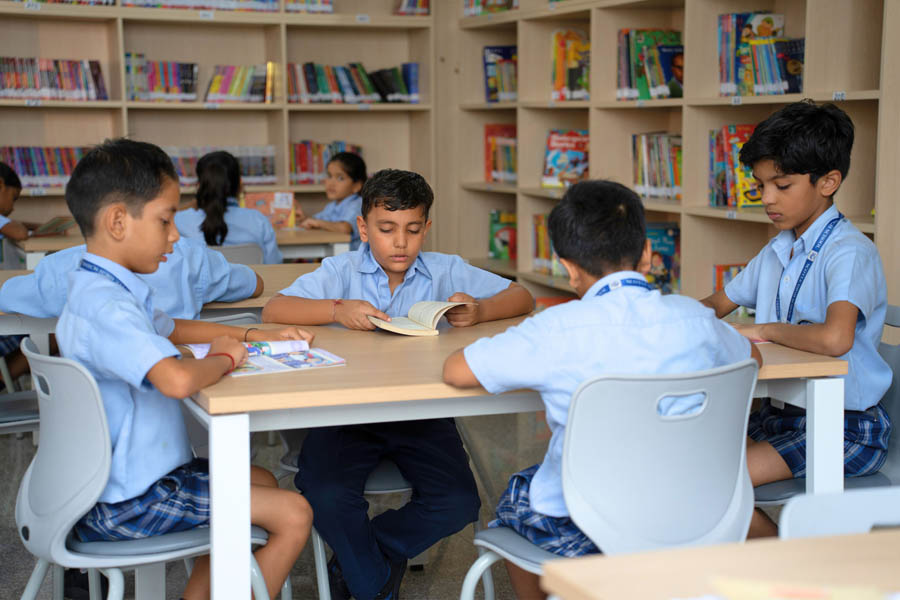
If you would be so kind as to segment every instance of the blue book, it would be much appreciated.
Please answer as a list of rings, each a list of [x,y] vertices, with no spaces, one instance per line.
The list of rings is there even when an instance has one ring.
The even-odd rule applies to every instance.
[[[502,61],[516,61],[517,47],[513,45],[509,46],[486,46],[483,50],[484,78],[485,84],[486,102],[499,102],[500,82],[499,63]]]
[[[402,64],[402,77],[409,96],[408,102],[413,103],[419,103],[420,99],[419,86],[419,62],[407,62]]]
[[[675,98],[679,98],[683,97],[684,45],[658,45],[657,49],[659,56],[660,66],[662,71],[664,84],[668,87],[669,93],[668,97]]]

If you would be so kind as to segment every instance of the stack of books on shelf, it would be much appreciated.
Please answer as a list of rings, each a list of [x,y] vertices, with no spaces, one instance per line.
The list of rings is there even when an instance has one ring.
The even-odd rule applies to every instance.
[[[784,39],[784,15],[766,12],[749,13],[736,13],[719,15],[718,26],[720,96],[731,96],[776,95],[801,92],[805,43],[804,39]]]
[[[99,61],[33,58],[0,57],[0,98],[7,99],[80,100],[108,100],[108,95]]]
[[[285,3],[285,10],[288,12],[325,13],[334,13],[333,0],[292,0]]]
[[[127,99],[141,101],[197,101],[198,66],[196,63],[189,63],[170,61],[147,61],[144,54],[125,52],[125,66]]]
[[[632,143],[635,191],[640,195],[650,197],[681,198],[682,164],[682,139],[680,135],[664,133],[646,133],[632,135]]]
[[[97,6],[115,6],[115,0],[12,0],[16,2],[28,2],[30,1],[42,3],[65,4],[92,5]]]
[[[169,155],[173,162],[179,177],[180,184],[184,186],[197,185],[196,166],[198,159],[206,154],[214,151],[223,150],[229,152],[237,158],[241,167],[241,179],[244,184],[276,184],[275,165],[276,147],[270,144],[262,146],[225,146],[221,147],[201,146],[197,147],[185,146],[162,146],[163,150]]]
[[[754,131],[756,125],[748,124],[730,125],[709,132],[709,202],[711,206],[745,207],[761,205],[761,196],[750,167],[741,163],[739,159],[739,154],[742,147]]]
[[[227,102],[270,103],[274,102],[274,90],[276,74],[276,64],[270,61],[264,64],[246,66],[216,65],[205,96],[205,102]]]
[[[384,102],[418,103],[420,99],[419,88],[419,62],[405,62],[400,66],[367,72],[361,63],[351,63],[346,66],[330,66],[312,62],[288,64],[288,103],[361,103]]]
[[[487,124],[484,129],[485,147],[485,181],[502,183],[515,184],[517,180],[517,149],[516,124]]]
[[[36,188],[65,186],[75,166],[80,159],[90,148],[84,147],[0,147],[0,160],[13,168],[21,179],[24,188]]]
[[[617,100],[642,100],[683,97],[684,51],[681,32],[672,30],[646,29],[621,29],[618,33],[617,56],[617,85],[616,96]]]
[[[472,16],[477,16],[486,13],[491,13],[517,9],[519,8],[519,0],[463,0],[463,16],[467,17]]]
[[[493,259],[506,260],[515,262],[517,255],[517,221],[515,212],[494,209],[490,213],[490,222],[489,257]]]
[[[552,36],[551,45],[552,68],[551,72],[552,86],[551,99],[555,101],[578,100],[589,100],[590,58],[590,41],[585,32],[569,29],[555,31]]]
[[[323,182],[326,176],[326,167],[332,156],[340,152],[351,152],[361,156],[363,151],[361,146],[342,141],[335,141],[328,143],[322,143],[306,140],[290,144],[290,154],[289,158],[290,170],[290,180],[292,184],[317,184]]]
[[[549,213],[547,214],[533,214],[533,238],[534,242],[533,265],[533,271],[542,274],[563,277],[567,275],[565,269],[560,262],[558,256],[553,248],[549,235],[548,224]]]
[[[581,180],[589,179],[589,135],[587,130],[574,130],[552,129],[548,135],[546,146],[543,173],[540,185],[545,188],[559,188],[566,187]]]
[[[738,263],[734,264],[717,264],[713,265],[713,292],[722,291],[731,280],[746,267],[746,263]]]
[[[430,14],[430,0],[397,0],[393,14],[400,15],[425,16]]]
[[[680,229],[676,223],[647,223],[647,237],[651,243],[651,264],[649,273],[646,275],[647,281],[663,293],[677,293],[680,288]]]
[[[483,50],[484,79],[485,83],[486,102],[504,102],[517,100],[517,48],[514,44],[505,46],[486,46]]]
[[[266,12],[277,12],[279,8],[279,0],[122,0],[122,6],[146,7],[155,8],[169,8],[203,10],[243,11]]]

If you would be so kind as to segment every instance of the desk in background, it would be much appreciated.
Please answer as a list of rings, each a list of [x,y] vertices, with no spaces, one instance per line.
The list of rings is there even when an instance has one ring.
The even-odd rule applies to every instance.
[[[85,243],[83,237],[79,235],[66,235],[62,236],[33,237],[23,240],[14,242],[15,246],[14,250],[18,253],[27,270],[33,270],[41,259],[50,253],[67,249]]]

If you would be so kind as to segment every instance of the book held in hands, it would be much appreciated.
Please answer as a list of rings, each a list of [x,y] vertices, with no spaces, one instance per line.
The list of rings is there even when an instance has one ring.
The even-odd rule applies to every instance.
[[[367,317],[376,327],[399,334],[413,336],[435,336],[439,334],[437,326],[442,316],[453,307],[473,303],[461,302],[420,301],[411,306],[407,317],[393,317],[390,322],[371,316]]]

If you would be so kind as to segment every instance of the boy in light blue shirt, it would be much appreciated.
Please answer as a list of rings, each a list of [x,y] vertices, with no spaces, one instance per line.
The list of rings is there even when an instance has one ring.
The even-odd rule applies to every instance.
[[[95,379],[103,400],[111,439],[111,466],[108,481],[96,505],[74,525],[75,534],[85,541],[133,539],[194,528],[209,522],[209,475],[207,462],[192,457],[180,406],[181,400],[218,380],[245,360],[248,351],[239,341],[260,341],[267,338],[312,339],[310,333],[291,327],[278,332],[266,332],[197,321],[173,320],[153,306],[152,289],[137,273],[152,273],[166,260],[179,236],[173,222],[179,199],[178,177],[168,156],[155,145],[123,139],[104,142],[87,153],[76,166],[66,188],[66,202],[88,244],[77,269],[68,274],[69,290],[56,332],[62,355],[82,363]],[[273,476],[261,468],[251,467],[251,520],[269,530],[268,545],[255,553],[270,594],[274,597],[303,547],[311,526],[310,507],[300,495],[279,489]],[[206,556],[197,561],[182,597],[188,600],[209,598],[209,562]],[[204,359],[182,358],[174,344],[211,342],[210,352]]]
[[[739,306],[756,308],[756,325],[738,327],[744,335],[819,354],[839,357],[849,362],[848,374],[843,376],[845,399],[844,438],[845,475],[854,476],[875,473],[885,462],[892,424],[880,401],[892,381],[891,369],[878,353],[887,306],[886,284],[880,257],[874,244],[837,210],[833,199],[848,171],[855,130],[849,117],[833,104],[818,106],[808,100],[786,106],[759,124],[740,152],[740,162],[752,168],[767,216],[779,232],[727,287],[702,301],[723,317]],[[806,475],[806,411],[793,407],[778,408],[765,400],[760,410],[751,414],[748,434],[752,439],[747,450],[749,470],[754,485]],[[756,510],[749,536],[776,535],[777,527],[762,511]]]
[[[482,386],[492,394],[524,388],[540,391],[552,437],[542,463],[515,474],[501,497],[492,526],[508,526],[546,550],[566,557],[598,552],[596,545],[570,520],[562,491],[561,459],[571,396],[581,383],[604,374],[668,374],[703,370],[738,362],[752,356],[761,362],[758,350],[726,323],[719,321],[711,310],[692,299],[676,295],[662,295],[645,281],[651,255],[641,201],[632,190],[610,181],[588,181],[573,185],[550,214],[548,225],[554,247],[580,299],[549,308],[492,338],[483,338],[449,356],[444,365],[444,381],[460,387]],[[536,576],[506,562],[518,598],[543,598]],[[688,414],[698,409],[703,397],[679,397],[661,403],[660,412],[667,415]]]
[[[210,249],[200,242],[183,238],[174,244],[173,251],[154,273],[138,274],[154,292],[154,307],[173,318],[196,319],[204,304],[215,301],[230,302],[258,296],[263,292],[262,279],[248,266],[229,263],[221,253]],[[6,281],[0,289],[0,310],[40,318],[58,317],[66,303],[68,273],[76,270],[86,249],[85,244],[50,254],[40,261],[33,273],[12,278]]]
[[[316,528],[335,553],[328,567],[332,599],[397,600],[407,560],[477,519],[480,502],[467,457],[453,419],[426,420],[324,428],[311,431],[302,446],[295,483],[314,507]],[[401,170],[383,170],[375,174],[362,189],[363,204],[358,226],[363,243],[358,250],[324,260],[320,269],[299,278],[264,307],[262,320],[282,323],[311,324],[339,323],[351,329],[374,330],[369,315],[386,320],[407,314],[411,305],[424,299],[472,302],[446,312],[450,325],[463,326],[525,314],[533,308],[532,296],[519,285],[466,264],[460,257],[420,251],[431,222],[427,217],[434,195],[422,176]],[[369,521],[362,492],[369,474],[384,457],[393,460],[414,489],[411,501],[401,509],[387,511]],[[429,338],[418,338],[427,345]]]
[[[362,199],[359,194],[367,178],[367,169],[364,161],[359,155],[349,152],[340,152],[333,156],[326,167],[325,191],[329,202],[324,209],[310,217],[306,217],[301,209],[297,215],[299,227],[310,229],[318,229],[342,233],[351,233],[350,251],[358,249],[360,242],[357,220],[361,213]]]

